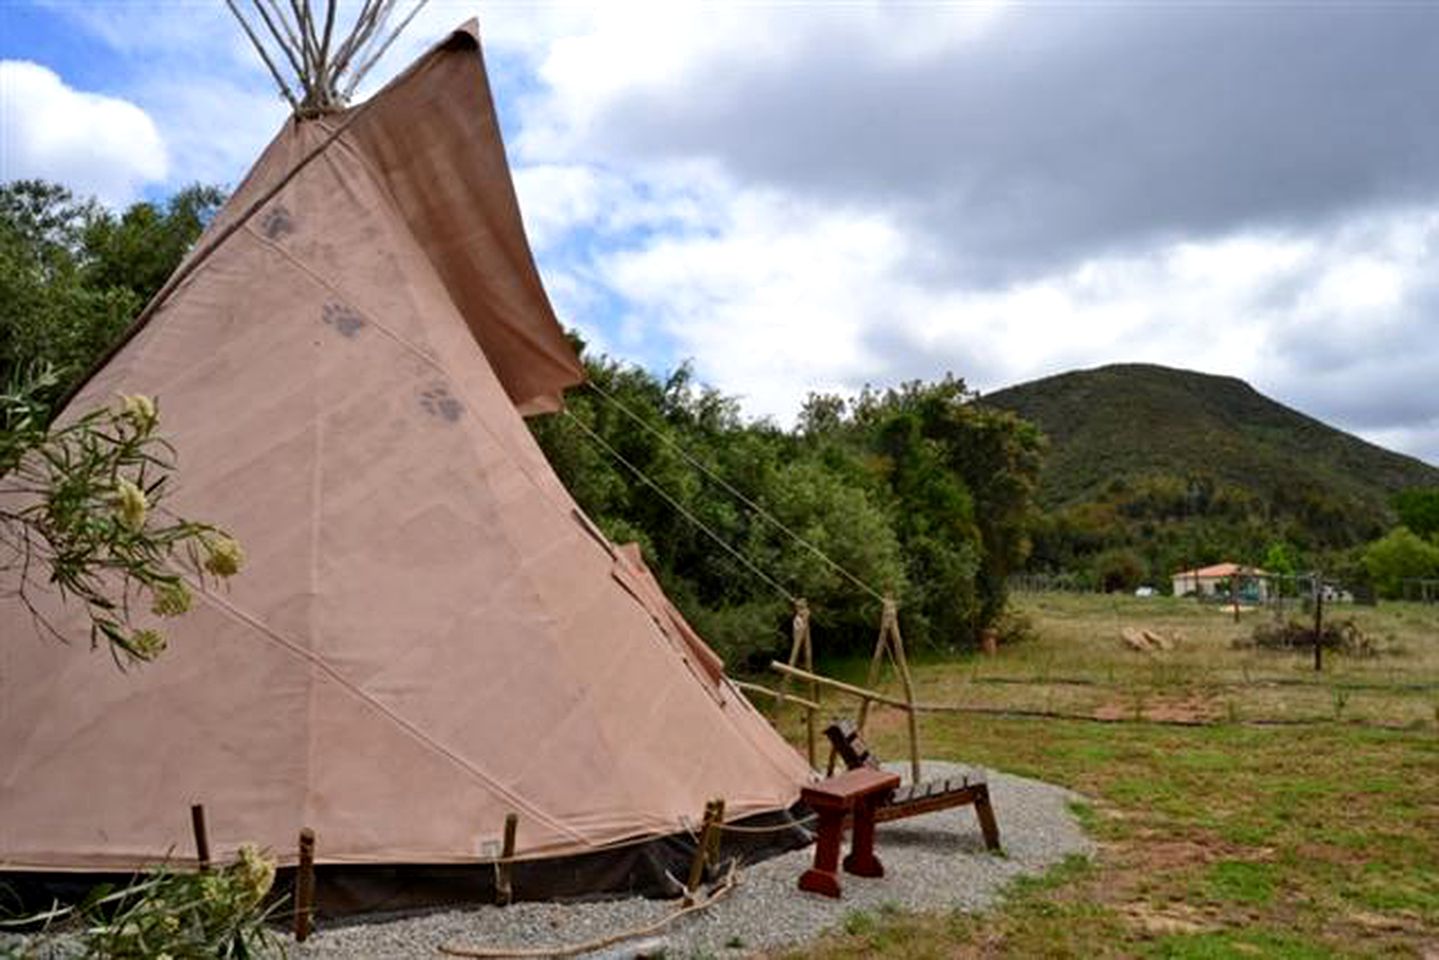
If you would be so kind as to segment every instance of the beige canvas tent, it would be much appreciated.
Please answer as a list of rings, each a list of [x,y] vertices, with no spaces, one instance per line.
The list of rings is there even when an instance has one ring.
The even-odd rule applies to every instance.
[[[107,656],[88,652],[80,613],[51,602],[46,613],[78,640],[67,647],[38,631],[16,602],[0,608],[0,871],[16,874],[124,870],[192,853],[188,807],[204,802],[217,857],[251,841],[289,855],[302,826],[317,831],[319,863],[379,870],[461,868],[493,859],[507,813],[519,814],[518,854],[536,862],[606,864],[530,894],[643,884],[640,861],[659,874],[673,863],[644,844],[688,834],[710,797],[724,797],[730,818],[786,811],[811,772],[724,677],[720,664],[669,603],[635,554],[617,550],[587,520],[551,471],[520,416],[555,409],[582,374],[548,303],[525,240],[473,23],[450,36],[363,106],[287,122],[215,221],[157,308],[71,401],[71,412],[108,404],[118,392],[155,395],[178,458],[172,509],[223,525],[245,545],[248,569],[225,588],[201,595],[193,613],[165,625],[171,648],[157,663],[121,674]]]

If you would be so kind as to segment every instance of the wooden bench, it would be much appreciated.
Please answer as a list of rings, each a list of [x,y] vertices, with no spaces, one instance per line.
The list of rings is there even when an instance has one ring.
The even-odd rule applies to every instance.
[[[959,806],[973,805],[986,846],[991,851],[1000,850],[1000,837],[983,772],[972,771],[962,775],[900,787],[883,799],[874,810],[874,822],[881,823]],[[879,764],[852,723],[848,721],[841,721],[827,727],[824,732],[848,770],[879,769]]]
[[[873,851],[876,808],[895,790],[901,780],[897,775],[866,767],[862,767],[805,787],[801,791],[800,800],[815,811],[819,821],[814,863],[798,880],[800,889],[838,898],[841,894],[838,873],[840,848],[846,819],[852,819],[852,852],[844,860],[843,865],[846,872],[865,877],[882,877],[884,868]]]

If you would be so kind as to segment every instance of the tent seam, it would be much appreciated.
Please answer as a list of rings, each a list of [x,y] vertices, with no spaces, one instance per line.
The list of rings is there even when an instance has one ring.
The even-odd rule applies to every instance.
[[[319,581],[320,525],[323,514],[323,458],[325,425],[320,397],[323,381],[323,375],[317,363],[311,368],[313,372],[311,398],[314,429],[311,488],[311,525],[309,541],[309,596],[307,600],[307,622],[309,633],[307,640],[312,650],[317,642],[318,633],[320,585]],[[305,734],[306,738],[305,767],[305,788],[302,806],[305,827],[312,822],[313,802],[315,792],[316,716],[317,687],[313,662],[307,671],[306,678]],[[244,227],[253,233],[253,229],[248,222]]]
[[[198,580],[187,577],[198,593],[221,613],[242,622],[266,637],[276,645],[323,671],[340,686],[433,752],[446,758],[507,800],[563,833],[588,846],[593,845],[580,834],[506,788],[479,768],[438,741],[356,684],[319,654],[301,646],[257,618],[209,590]]]
[[[277,252],[318,285],[359,313],[387,337],[429,365],[445,378],[449,384],[467,396],[469,392],[463,389],[464,381],[453,373],[443,362],[376,318],[373,313],[354,303],[341,287],[287,249],[264,236],[248,223],[242,229],[255,241]],[[551,506],[565,513],[572,509],[572,502],[557,502],[546,484],[539,481],[522,457],[515,457],[514,461],[522,474]],[[494,443],[507,450],[508,446],[483,417],[475,416],[476,421]],[[476,343],[475,349],[481,358],[485,356]],[[446,296],[451,306],[458,314],[458,307]]]

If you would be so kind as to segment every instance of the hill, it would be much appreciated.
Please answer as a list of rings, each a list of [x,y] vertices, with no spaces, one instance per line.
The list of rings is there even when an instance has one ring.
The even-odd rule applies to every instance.
[[[1394,522],[1391,495],[1409,486],[1439,486],[1439,468],[1376,446],[1263,396],[1242,380],[1145,364],[1120,364],[1048,377],[988,394],[980,403],[1016,413],[1038,425],[1051,442],[1041,479],[1040,499],[1055,524],[1084,527],[1101,541],[1091,552],[1157,538],[1177,549],[1150,548],[1150,560],[1164,566],[1176,561],[1218,559],[1215,553],[1246,553],[1259,562],[1266,542],[1285,541],[1303,550],[1331,550],[1352,546],[1379,534]],[[1110,522],[1129,527],[1119,537],[1101,527]]]

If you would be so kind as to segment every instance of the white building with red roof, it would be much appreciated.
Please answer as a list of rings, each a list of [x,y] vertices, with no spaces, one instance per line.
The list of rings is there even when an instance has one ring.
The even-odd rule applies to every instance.
[[[1174,596],[1194,595],[1230,598],[1237,589],[1240,599],[1250,602],[1264,603],[1267,598],[1267,572],[1258,568],[1224,561],[1216,565],[1176,572],[1172,577]]]

